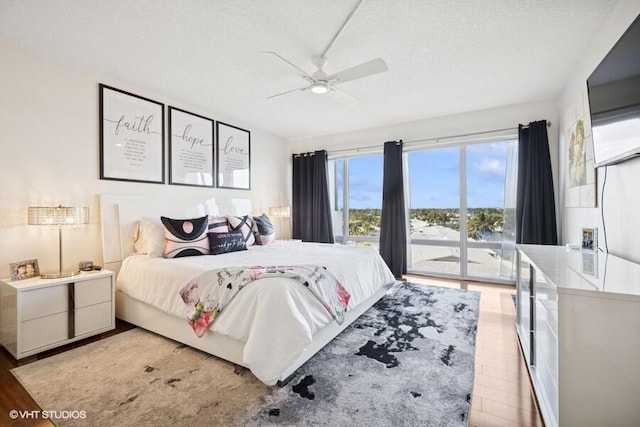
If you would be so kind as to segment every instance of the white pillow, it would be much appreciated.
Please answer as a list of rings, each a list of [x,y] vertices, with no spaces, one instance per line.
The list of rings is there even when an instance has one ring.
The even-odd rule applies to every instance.
[[[142,217],[133,233],[134,237],[134,248],[137,253],[145,253],[152,257],[163,257],[165,241],[164,232],[164,227],[159,218],[157,220],[149,217]]]
[[[134,249],[135,253],[140,254],[146,254],[147,252],[146,241],[142,238],[141,233],[141,221],[137,221],[133,228],[131,236],[134,242]]]

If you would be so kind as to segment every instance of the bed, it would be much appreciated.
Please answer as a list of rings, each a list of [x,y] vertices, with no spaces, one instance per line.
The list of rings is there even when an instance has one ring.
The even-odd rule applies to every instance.
[[[245,251],[170,259],[135,253],[133,237],[140,218],[166,216],[177,218],[190,218],[202,215],[245,215],[251,213],[251,203],[245,199],[211,199],[204,201],[187,198],[167,200],[162,197],[130,195],[100,195],[102,223],[104,266],[117,272],[116,289],[116,317],[249,369],[260,380],[268,385],[285,384],[296,370],[385,294],[396,280],[378,254],[370,248],[289,241],[278,241],[265,246],[252,245]],[[207,271],[227,267],[282,265],[323,265],[349,291],[351,298],[344,320],[340,323],[298,281],[285,277],[267,277],[250,283],[231,300],[202,337],[196,335],[184,316],[184,306],[178,290]]]

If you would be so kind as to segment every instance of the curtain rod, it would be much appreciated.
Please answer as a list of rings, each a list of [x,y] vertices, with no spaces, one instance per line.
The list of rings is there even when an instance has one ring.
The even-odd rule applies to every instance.
[[[437,137],[420,139],[408,141],[404,141],[404,145],[409,144],[425,142],[430,141],[438,141],[448,139],[452,139],[470,136],[481,135],[506,131],[511,131],[518,130],[519,126],[515,127],[505,128],[462,134],[452,135],[441,137]],[[332,155],[335,153],[350,151],[356,151],[365,150],[376,149],[380,148],[380,145],[374,145],[370,146],[358,147],[353,148],[336,150],[332,150],[329,154]],[[551,122],[547,120],[547,127],[551,127]],[[530,125],[522,125],[523,128],[526,128]]]
[[[317,150],[315,151],[308,152],[302,153],[296,153],[292,154],[292,157],[301,157],[314,156],[319,151],[320,153],[324,152],[327,153],[326,150]]]

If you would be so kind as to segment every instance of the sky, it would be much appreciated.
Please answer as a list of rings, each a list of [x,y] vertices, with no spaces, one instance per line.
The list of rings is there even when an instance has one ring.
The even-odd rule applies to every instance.
[[[460,208],[460,185],[459,181],[460,153],[459,146],[429,150],[409,152],[408,161],[409,191],[411,208]],[[494,142],[470,145],[466,146],[467,180],[467,204],[469,208],[480,207],[491,207],[502,208],[504,204],[504,191],[506,168],[508,153],[507,142]],[[349,202],[351,208],[381,208],[382,198],[383,164],[382,155],[349,158]],[[339,185],[343,182],[339,171],[337,178]]]

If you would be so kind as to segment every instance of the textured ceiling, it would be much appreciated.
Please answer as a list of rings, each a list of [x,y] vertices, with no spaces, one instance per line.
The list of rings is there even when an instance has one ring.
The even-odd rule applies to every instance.
[[[555,98],[582,55],[619,0],[365,0],[329,52],[325,71],[330,74],[381,56],[389,66],[389,71],[339,86],[360,101],[354,106],[346,106],[335,97],[299,92],[267,100],[269,95],[304,86],[305,82],[289,65],[262,51],[274,50],[311,74],[314,70],[311,59],[322,52],[358,0],[0,0],[0,38],[128,83],[144,96],[147,90],[178,100],[195,112],[214,111],[260,129],[293,140],[506,105]]]

